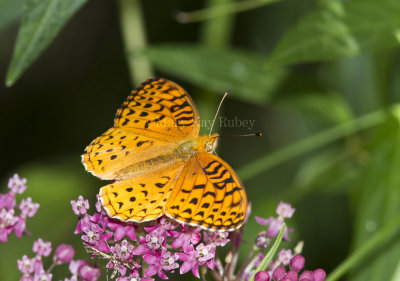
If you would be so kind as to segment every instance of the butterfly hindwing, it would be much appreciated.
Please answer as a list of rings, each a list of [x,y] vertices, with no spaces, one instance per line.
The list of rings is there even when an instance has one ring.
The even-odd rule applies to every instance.
[[[209,153],[204,152],[196,155],[189,159],[186,164],[175,183],[173,190],[167,202],[165,210],[167,215],[181,222],[190,224],[213,230],[228,231],[236,229],[243,223],[246,215],[247,201],[246,195],[241,181],[231,167],[224,161],[217,156]]]
[[[100,196],[103,207],[107,212],[110,217],[123,221],[143,222],[156,219],[164,214],[164,207],[169,196],[173,188],[176,176],[183,167],[175,166],[164,170],[116,182],[108,185],[101,188],[100,192]]]

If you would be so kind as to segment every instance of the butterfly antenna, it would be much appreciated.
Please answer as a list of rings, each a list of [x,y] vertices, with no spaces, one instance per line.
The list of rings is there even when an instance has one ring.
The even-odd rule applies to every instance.
[[[227,89],[219,104],[219,105],[214,118],[210,129],[209,135],[211,135],[211,133],[215,123],[215,121],[217,117],[222,104],[227,95],[230,93],[230,89]]]
[[[258,137],[262,136],[262,133],[261,132],[257,132],[257,133],[246,134],[238,135],[223,135],[220,137],[250,137],[254,136]]]

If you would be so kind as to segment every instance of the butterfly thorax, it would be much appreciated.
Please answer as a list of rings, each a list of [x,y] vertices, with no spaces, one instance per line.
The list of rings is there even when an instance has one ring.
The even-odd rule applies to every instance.
[[[169,167],[182,165],[182,163],[189,159],[197,153],[206,152],[213,153],[217,146],[218,134],[211,135],[207,135],[188,139],[174,146],[170,146],[170,150],[145,160],[126,167],[117,172],[117,178],[121,179],[128,178],[148,173],[152,173],[169,166]]]
[[[214,152],[217,146],[219,136],[217,133],[213,133],[215,134],[201,136],[196,139],[196,144],[194,147],[197,153],[203,152],[207,152],[212,153]]]

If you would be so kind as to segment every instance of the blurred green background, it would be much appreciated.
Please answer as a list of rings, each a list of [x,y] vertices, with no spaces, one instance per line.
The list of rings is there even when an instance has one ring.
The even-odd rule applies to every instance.
[[[261,227],[255,224],[254,215],[265,217],[273,215],[280,200],[291,203],[296,209],[295,216],[286,223],[295,229],[287,249],[303,239],[307,269],[320,267],[332,274],[329,280],[400,280],[400,171],[400,111],[397,104],[400,98],[400,2],[396,0],[289,0],[283,1],[249,0],[168,1],[154,0],[39,1],[27,0],[0,0],[0,78],[0,116],[2,156],[0,192],[6,192],[7,179],[17,172],[28,180],[28,188],[25,194],[41,204],[37,215],[28,221],[27,226],[32,235],[17,240],[13,235],[8,243],[0,244],[0,280],[16,280],[20,278],[16,262],[24,254],[30,256],[32,243],[39,237],[52,242],[54,247],[61,243],[71,243],[77,250],[77,258],[87,258],[78,236],[72,235],[77,221],[69,202],[81,194],[94,201],[96,192],[104,183],[84,171],[79,158],[86,145],[112,125],[114,113],[136,84],[154,75],[164,77],[178,83],[190,93],[199,109],[202,120],[211,119],[225,90],[230,87],[232,93],[224,103],[220,115],[229,119],[256,120],[253,128],[216,128],[222,136],[217,153],[236,170],[243,181],[254,210],[245,231],[242,258],[248,251]],[[229,138],[222,135],[254,133],[260,130],[264,136],[257,138]],[[61,279],[66,271],[55,271],[55,280]]]

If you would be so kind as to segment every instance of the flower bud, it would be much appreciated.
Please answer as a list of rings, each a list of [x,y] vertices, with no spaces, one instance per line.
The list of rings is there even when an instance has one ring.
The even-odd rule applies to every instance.
[[[85,281],[97,281],[99,278],[101,274],[101,272],[99,268],[91,266],[86,264],[87,265],[83,265],[79,270],[79,276]]]
[[[256,237],[255,242],[256,246],[261,249],[265,249],[267,247],[270,240],[270,239],[267,238],[265,232],[262,232]]]
[[[255,274],[255,276],[254,281],[270,281],[270,277],[267,271],[260,271]]]
[[[57,264],[69,263],[73,258],[75,253],[73,247],[70,245],[66,244],[62,244],[57,247],[54,257],[54,262]]]
[[[286,272],[285,268],[283,267],[285,266],[279,266],[273,271],[273,275],[272,276],[274,280],[280,280],[285,276]]]
[[[296,271],[291,270],[286,274],[284,279],[287,279],[293,281],[298,281],[298,272]]]
[[[314,277],[313,272],[309,271],[304,271],[300,276],[300,281],[307,281],[309,280],[314,281]]]
[[[317,269],[313,271],[314,279],[316,281],[324,281],[326,277],[326,274],[324,270],[322,269]]]
[[[305,258],[301,255],[295,255],[290,261],[290,268],[293,270],[298,272],[299,271],[303,269],[305,264]]]

